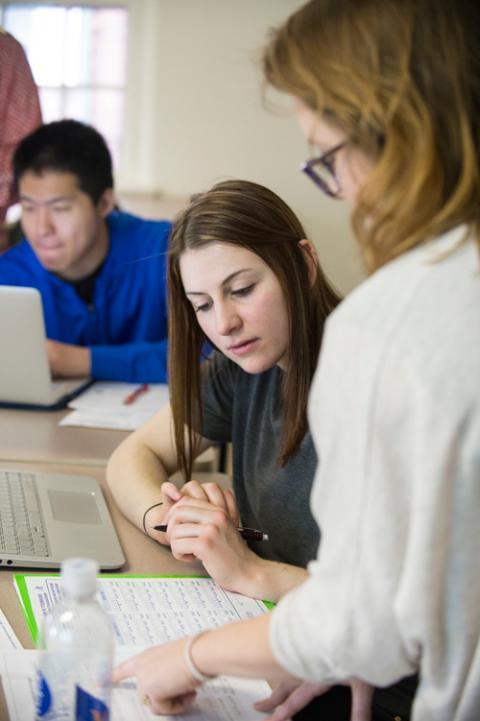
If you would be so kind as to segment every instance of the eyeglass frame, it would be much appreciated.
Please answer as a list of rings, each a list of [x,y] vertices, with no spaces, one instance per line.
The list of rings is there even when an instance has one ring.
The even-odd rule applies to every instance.
[[[321,155],[310,159],[304,162],[300,166],[300,170],[306,174],[327,196],[334,198],[339,198],[342,190],[340,182],[337,177],[331,161],[337,152],[347,145],[348,141],[344,140]],[[330,188],[326,180],[318,175],[315,169],[315,165],[320,165],[329,175],[336,185],[336,190]]]

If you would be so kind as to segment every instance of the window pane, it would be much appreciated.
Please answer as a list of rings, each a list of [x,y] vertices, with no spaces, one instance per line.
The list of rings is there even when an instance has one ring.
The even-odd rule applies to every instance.
[[[97,85],[124,86],[126,81],[127,16],[127,11],[123,9],[115,9],[99,9],[94,12],[92,19],[92,35],[94,42],[92,57],[92,79]]]
[[[123,8],[69,8],[42,6],[7,6],[5,13],[5,27],[25,46],[37,85],[57,86],[63,84],[73,87],[81,85],[103,85],[120,87],[125,84],[126,71],[127,11]]]
[[[39,88],[44,121],[48,122],[66,117],[78,119],[93,125],[107,138],[117,168],[120,154],[123,128],[128,20],[128,10],[124,7],[82,7],[50,6],[44,3],[12,6],[5,2],[4,25],[22,44],[26,50],[35,80]]]
[[[64,63],[65,70],[64,75],[64,83],[69,86],[73,87],[87,84],[89,75],[89,68],[91,64],[92,48],[93,40],[91,36],[91,12],[85,11],[80,8],[70,8],[66,13],[64,32],[66,40]]]
[[[73,118],[87,122],[95,126],[107,140],[116,168],[120,157],[123,127],[124,96],[123,91],[111,89],[88,90],[84,89],[70,89],[66,90],[64,117]]]
[[[44,123],[48,123],[63,117],[62,106],[62,90],[55,88],[40,88],[40,98],[43,120]]]
[[[66,10],[60,7],[9,7],[5,11],[5,28],[20,41],[26,50],[35,80],[38,85],[59,86],[63,81],[63,70],[65,66],[65,37],[64,30]]]
[[[121,86],[125,84],[126,66],[126,52],[127,12],[122,9],[114,9],[72,8],[67,11],[65,35],[67,39],[66,48],[65,83],[72,87],[83,85]]]

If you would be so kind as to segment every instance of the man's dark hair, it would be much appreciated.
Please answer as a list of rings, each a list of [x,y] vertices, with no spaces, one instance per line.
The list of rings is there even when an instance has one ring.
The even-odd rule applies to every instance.
[[[20,179],[27,171],[39,175],[47,171],[72,173],[76,178],[79,188],[89,196],[95,205],[106,189],[114,187],[111,156],[105,141],[101,134],[91,126],[75,120],[60,120],[43,125],[22,140],[17,148],[13,158],[14,179],[17,190]]]

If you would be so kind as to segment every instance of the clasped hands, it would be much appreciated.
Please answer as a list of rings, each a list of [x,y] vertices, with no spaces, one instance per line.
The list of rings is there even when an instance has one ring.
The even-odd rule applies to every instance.
[[[179,490],[172,482],[162,483],[162,506],[152,509],[147,516],[146,523],[148,534],[164,545],[170,545],[173,556],[179,560],[185,561],[200,560],[209,574],[226,590],[245,592],[244,582],[249,570],[261,561],[249,548],[238,532],[239,514],[233,494],[229,489],[223,489],[214,483],[201,484],[196,481],[190,481]],[[154,531],[153,526],[165,523],[168,527],[166,532]]]

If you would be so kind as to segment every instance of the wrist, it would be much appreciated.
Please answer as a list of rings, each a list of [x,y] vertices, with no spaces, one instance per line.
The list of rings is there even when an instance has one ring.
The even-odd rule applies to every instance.
[[[60,373],[63,375],[71,377],[86,377],[91,375],[91,351],[89,347],[77,345],[71,345],[65,344],[66,352],[64,355],[64,361],[60,355],[60,364],[61,362]]]
[[[215,675],[205,674],[199,667],[192,654],[193,647],[200,637],[204,635],[205,632],[201,632],[188,638],[187,639],[184,648],[184,660],[188,673],[197,684],[204,684],[216,677]]]
[[[150,536],[149,518],[150,512],[158,507],[163,506],[163,501],[161,502],[157,502],[147,507],[143,514],[142,521],[142,525],[144,533],[148,536]]]
[[[239,579],[237,592],[247,595],[253,598],[270,600],[269,589],[269,569],[273,563],[258,556],[251,550],[247,564],[243,560],[242,567],[242,574]]]
[[[86,351],[84,360],[85,366],[84,375],[89,376],[93,375],[92,374],[92,352],[90,347],[86,347],[85,350]]]
[[[238,591],[252,597],[277,603],[281,597],[305,581],[308,577],[308,573],[306,569],[279,562],[261,558],[255,555],[255,561],[248,567],[244,582],[243,590]]]

